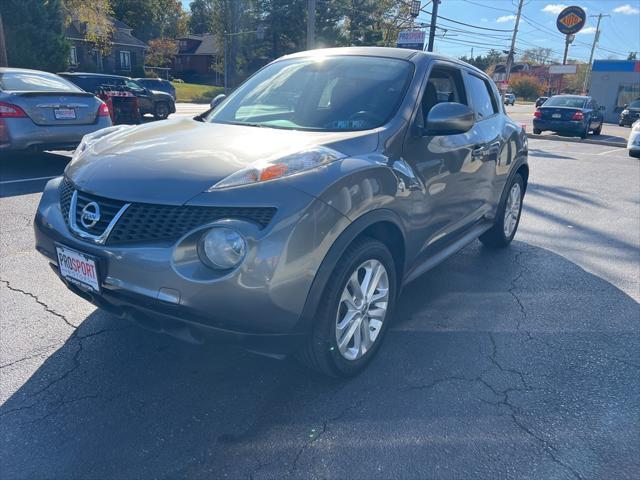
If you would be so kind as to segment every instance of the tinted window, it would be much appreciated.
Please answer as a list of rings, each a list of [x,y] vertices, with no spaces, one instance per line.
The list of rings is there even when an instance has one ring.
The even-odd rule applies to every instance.
[[[558,96],[553,96],[546,101],[544,105],[546,107],[550,106],[557,107],[585,108],[586,99],[582,97]]]
[[[276,128],[330,131],[351,131],[377,128],[386,122],[394,113],[403,97],[413,72],[413,65],[406,61],[384,58],[348,56],[304,58],[279,61],[266,67],[242,85],[217,109],[209,117],[210,122],[257,125]]]
[[[496,101],[487,82],[479,77],[478,77],[469,73],[468,78],[469,96],[474,109],[479,119],[488,117],[498,112]]]
[[[636,100],[632,102],[631,102],[628,107],[631,108],[640,108],[640,100]]]
[[[4,91],[29,91],[52,92],[77,92],[81,90],[73,84],[56,75],[50,74],[43,72],[10,72],[0,73],[0,89]]]
[[[436,104],[446,102],[455,102],[467,105],[467,101],[461,74],[460,70],[451,68],[442,68],[438,67],[433,69],[430,75],[425,88],[421,102],[421,113],[419,117],[420,125],[425,126],[428,113]]]

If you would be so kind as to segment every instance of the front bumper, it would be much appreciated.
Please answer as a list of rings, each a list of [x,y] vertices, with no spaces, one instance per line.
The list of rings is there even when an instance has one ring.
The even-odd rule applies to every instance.
[[[559,133],[573,134],[577,135],[585,131],[586,125],[583,121],[550,120],[543,119],[533,119],[533,128],[543,131],[551,131]]]
[[[73,149],[81,142],[82,136],[113,125],[109,117],[98,117],[95,123],[84,125],[65,125],[45,126],[37,125],[29,118],[8,118],[2,119],[7,137],[0,145],[0,150],[20,151],[32,148],[47,149]]]
[[[319,237],[345,219],[336,210],[311,196],[295,189],[281,186],[280,193],[269,192],[271,197],[286,199],[277,205],[278,211],[269,225],[259,232],[256,226],[239,220],[234,225],[248,240],[249,248],[245,260],[236,270],[207,279],[191,278],[176,266],[174,259],[175,244],[154,243],[123,245],[98,245],[78,238],[71,234],[63,217],[59,201],[58,188],[61,177],[47,183],[34,223],[36,249],[47,257],[57,271],[56,243],[98,258],[101,293],[90,293],[66,282],[71,290],[100,307],[157,331],[161,331],[187,340],[214,337],[240,344],[249,349],[274,353],[286,353],[309,333],[310,326],[301,320],[312,282],[330,244]]]

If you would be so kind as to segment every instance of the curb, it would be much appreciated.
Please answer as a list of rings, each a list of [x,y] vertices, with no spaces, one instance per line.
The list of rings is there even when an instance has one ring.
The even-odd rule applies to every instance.
[[[565,137],[554,135],[538,135],[530,133],[527,133],[527,137],[531,139],[535,139],[566,142],[598,145],[623,148],[626,148],[626,143],[610,141],[591,139],[582,139],[574,137]]]

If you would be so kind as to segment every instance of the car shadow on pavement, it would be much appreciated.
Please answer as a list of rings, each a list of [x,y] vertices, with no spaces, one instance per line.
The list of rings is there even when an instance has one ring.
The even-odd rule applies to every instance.
[[[636,448],[640,435],[640,332],[638,303],[616,287],[550,251],[519,242],[500,252],[485,250],[476,242],[405,289],[383,348],[365,373],[346,381],[326,380],[305,371],[292,362],[267,359],[227,346],[193,346],[133,327],[100,311],[93,312],[0,408],[1,439],[0,458],[3,478],[378,478],[632,478],[640,467]]]

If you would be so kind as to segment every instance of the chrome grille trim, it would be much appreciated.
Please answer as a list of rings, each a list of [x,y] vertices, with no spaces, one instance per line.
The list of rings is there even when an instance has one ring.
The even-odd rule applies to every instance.
[[[101,235],[95,235],[87,232],[79,228],[76,220],[78,191],[74,190],[71,198],[71,202],[69,210],[68,219],[69,227],[74,234],[80,237],[101,245],[105,244],[109,235],[117,222],[131,204],[129,203],[124,204],[111,220]]]

